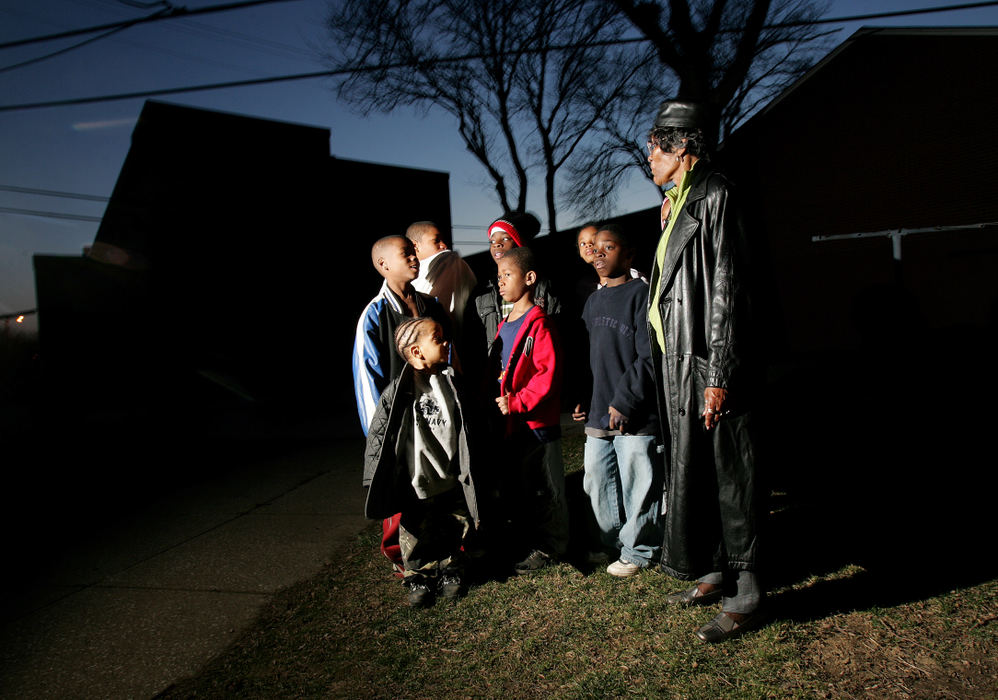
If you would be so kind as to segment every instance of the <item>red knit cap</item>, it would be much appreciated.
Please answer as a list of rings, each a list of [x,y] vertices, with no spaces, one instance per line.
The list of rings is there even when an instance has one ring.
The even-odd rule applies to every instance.
[[[488,229],[488,236],[490,240],[493,233],[497,231],[501,231],[509,235],[518,247],[522,247],[536,236],[540,229],[540,222],[534,215],[528,212],[511,212],[504,215],[492,223]]]
[[[503,219],[499,219],[491,224],[488,230],[488,237],[491,242],[492,235],[496,232],[503,232],[509,235],[513,240],[517,247],[522,247],[522,242],[519,233],[512,223]]]

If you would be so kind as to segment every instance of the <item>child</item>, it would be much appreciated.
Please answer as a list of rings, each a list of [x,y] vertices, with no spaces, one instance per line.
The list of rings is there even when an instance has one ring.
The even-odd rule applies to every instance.
[[[406,231],[406,237],[411,240],[420,263],[419,275],[413,282],[414,288],[436,298],[448,313],[454,325],[456,335],[463,318],[468,300],[477,282],[475,275],[463,258],[457,253],[449,249],[436,225],[430,221],[419,221],[410,225]]]
[[[480,280],[467,314],[465,326],[469,335],[474,335],[482,359],[490,352],[499,323],[509,312],[511,304],[503,299],[493,279]],[[530,213],[510,213],[491,223],[488,228],[489,254],[498,266],[505,254],[527,244],[540,230],[540,221]],[[548,280],[539,278],[534,286],[534,303],[542,308],[550,318],[561,312],[561,302],[554,293]]]
[[[607,572],[615,576],[628,577],[649,566],[658,556],[662,539],[660,504],[664,466],[657,454],[657,421],[654,410],[653,376],[647,332],[647,284],[632,277],[629,271],[633,255],[632,249],[618,227],[605,224],[597,234],[593,266],[600,278],[600,288],[589,297],[582,315],[590,335],[590,361],[593,379],[593,389],[585,431],[587,436],[584,454],[584,489],[590,499],[604,546],[620,550],[619,560],[608,565]],[[587,418],[587,413],[578,405],[572,418],[581,421]]]
[[[448,364],[449,347],[440,324],[429,317],[404,321],[394,333],[397,353],[407,363],[393,383],[383,392],[370,426],[365,454],[364,484],[369,488],[364,512],[368,518],[384,518],[400,513],[399,537],[403,569],[403,583],[408,587],[408,603],[415,608],[431,605],[436,594],[450,599],[462,594],[461,550],[472,524],[477,525],[478,518],[474,487],[469,467],[470,459],[465,418],[455,383],[454,371]]]
[[[352,362],[355,394],[362,429],[366,437],[378,399],[391,382],[400,374],[405,363],[394,350],[394,334],[400,324],[409,317],[432,316],[447,328],[446,314],[441,306],[432,298],[415,290],[411,284],[419,272],[419,263],[412,242],[401,236],[386,236],[373,243],[371,254],[372,263],[384,280],[378,295],[367,305],[357,324]],[[402,562],[397,541],[398,518],[387,518],[383,526],[382,552],[395,566],[396,571],[400,571]]]
[[[599,224],[587,221],[579,230],[577,234],[577,249],[579,256],[583,262],[590,266],[595,262],[595,243],[598,232],[607,228]],[[583,305],[592,291],[603,287],[602,279],[593,284],[590,277],[586,276],[578,280],[577,295],[582,301]],[[647,283],[647,278],[638,270],[630,267],[629,274],[632,279],[639,279]]]
[[[430,221],[418,221],[408,227],[405,235],[412,242],[420,264],[419,274],[412,284],[415,289],[436,298],[450,318],[452,331],[451,340],[452,356],[451,361],[456,370],[461,371],[462,367],[456,355],[466,354],[462,326],[468,301],[477,283],[475,275],[465,260],[457,253],[449,249],[436,225]],[[461,352],[454,353],[455,349]]]
[[[500,360],[499,393],[496,404],[506,419],[502,472],[506,479],[503,495],[507,512],[521,531],[516,534],[528,545],[525,557],[514,565],[516,573],[523,574],[542,569],[566,552],[568,541],[568,520],[560,439],[560,354],[550,321],[543,309],[533,303],[538,274],[530,249],[519,247],[508,251],[498,262],[498,288],[504,300],[512,305],[509,313],[499,326],[493,345],[493,357]]]
[[[576,241],[576,251],[583,265],[573,262],[573,276],[576,280],[574,301],[576,306],[572,309],[571,317],[576,320],[581,316],[581,312],[588,297],[597,287],[593,279],[592,265],[595,253],[594,247],[595,239],[600,226],[595,222],[586,222],[578,229]]]
[[[447,328],[446,315],[441,306],[431,297],[416,291],[412,284],[419,272],[419,263],[412,242],[402,236],[387,236],[376,241],[372,247],[371,256],[374,267],[384,279],[381,289],[364,310],[357,324],[353,355],[354,388],[362,429],[366,436],[379,396],[399,374],[405,363],[394,352],[394,335],[398,325],[409,317],[432,316]]]
[[[580,227],[577,236],[577,246],[579,255],[583,262],[590,266],[594,262],[595,250],[595,240],[599,227],[595,222],[587,222]]]

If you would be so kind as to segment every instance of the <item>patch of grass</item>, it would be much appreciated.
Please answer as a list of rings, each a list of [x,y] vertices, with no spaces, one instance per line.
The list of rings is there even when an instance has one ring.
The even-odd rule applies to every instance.
[[[566,474],[570,474],[583,469],[583,460],[584,454],[585,436],[581,429],[576,429],[575,425],[570,430],[566,430],[562,438],[562,448],[563,460]]]
[[[599,568],[588,574],[564,562],[531,576],[479,582],[459,601],[440,601],[428,610],[409,609],[403,588],[378,552],[380,529],[374,524],[335,555],[336,565],[274,597],[254,625],[241,639],[197,674],[165,691],[163,698],[280,697],[369,698],[557,697],[576,698],[706,698],[995,697],[998,693],[998,642],[994,612],[998,607],[998,585],[992,581],[909,602],[879,603],[819,616],[781,614],[763,628],[720,645],[702,645],[691,633],[717,609],[677,609],[664,602],[667,594],[688,585],[651,570],[629,579],[616,579]],[[863,589],[864,570],[852,564],[827,575],[809,577],[772,593],[773,609],[779,614],[782,599],[805,597],[817,588]],[[580,450],[574,460],[581,461],[581,440],[566,436],[565,450]]]

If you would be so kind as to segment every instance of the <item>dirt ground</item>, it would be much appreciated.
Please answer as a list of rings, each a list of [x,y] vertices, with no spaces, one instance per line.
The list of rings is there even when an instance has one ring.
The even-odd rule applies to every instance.
[[[813,672],[827,681],[826,698],[949,698],[993,700],[998,697],[998,622],[994,606],[962,605],[960,591],[942,598],[903,605],[886,612],[870,611],[845,613],[832,616],[818,623],[818,633],[806,646],[805,657]],[[990,585],[984,599],[994,601],[994,588]]]

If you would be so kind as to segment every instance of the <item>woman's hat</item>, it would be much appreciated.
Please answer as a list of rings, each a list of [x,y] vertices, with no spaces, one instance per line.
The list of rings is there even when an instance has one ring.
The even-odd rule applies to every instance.
[[[701,103],[676,99],[665,101],[661,104],[653,128],[665,127],[694,128],[705,129],[708,122],[707,116],[708,106]]]

